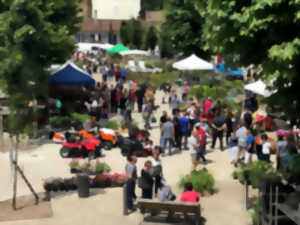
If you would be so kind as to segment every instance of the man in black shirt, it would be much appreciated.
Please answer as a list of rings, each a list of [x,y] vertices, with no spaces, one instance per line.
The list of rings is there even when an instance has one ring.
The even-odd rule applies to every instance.
[[[216,117],[213,120],[212,126],[213,130],[213,139],[211,148],[214,149],[216,142],[217,138],[219,138],[220,142],[221,151],[223,151],[223,132],[226,128],[225,120],[222,116],[220,111],[217,111]]]
[[[166,111],[163,111],[163,114],[160,118],[160,126],[162,126],[167,120],[167,118],[168,116]]]
[[[143,89],[142,89],[140,86],[136,92],[137,101],[138,107],[138,112],[141,113],[142,111],[143,102],[144,94],[145,93]]]

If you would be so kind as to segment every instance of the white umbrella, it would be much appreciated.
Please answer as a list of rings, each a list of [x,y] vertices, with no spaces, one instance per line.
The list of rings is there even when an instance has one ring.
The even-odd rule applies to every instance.
[[[259,80],[257,82],[251,83],[247,85],[244,86],[244,89],[252,92],[256,94],[257,94],[261,95],[265,97],[269,97],[272,93],[268,90],[267,91],[267,87],[266,85],[263,81]]]
[[[173,64],[173,68],[180,70],[213,70],[214,68],[212,64],[200,58],[193,54],[193,55],[190,56],[184,59]]]
[[[119,54],[123,56],[128,55],[142,55],[149,56],[149,53],[146,51],[140,50],[134,49],[136,50],[131,50],[119,52],[121,53]]]

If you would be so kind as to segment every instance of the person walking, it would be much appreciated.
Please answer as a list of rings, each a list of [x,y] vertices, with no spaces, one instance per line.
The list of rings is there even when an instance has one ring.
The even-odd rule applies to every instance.
[[[161,132],[161,136],[163,140],[162,152],[163,156],[165,154],[165,150],[167,146],[167,144],[169,144],[169,148],[168,155],[171,155],[172,153],[173,142],[175,141],[175,132],[174,125],[171,121],[170,116],[169,118],[168,116],[167,121],[162,127]]]
[[[247,132],[246,150],[245,153],[245,162],[244,160],[245,164],[246,164],[250,162],[252,162],[252,155],[254,154],[255,150],[254,151],[255,147],[255,138],[252,133],[250,129],[248,129]]]
[[[147,199],[152,199],[153,183],[153,178],[150,173],[150,170],[152,166],[152,164],[150,160],[147,160],[144,165],[144,167],[141,172],[141,181],[139,185],[142,190],[142,198]]]
[[[175,144],[174,142],[176,149],[176,150],[180,150],[181,152],[181,128],[179,120],[179,113],[177,110],[173,118],[173,120],[175,135]]]
[[[235,167],[237,167],[238,159],[239,150],[238,145],[238,138],[236,134],[237,129],[236,131],[237,126],[231,133],[230,135],[229,142],[230,151],[231,159],[231,163],[234,164]]]
[[[148,102],[144,110],[145,116],[145,129],[151,129],[150,121],[153,109],[152,107],[153,107],[151,102]]]
[[[206,132],[201,127],[201,123],[198,123],[195,125],[197,141],[199,144],[199,146],[197,150],[198,159],[200,159],[200,157],[203,161],[205,165],[207,161],[205,157],[206,147]]]
[[[186,82],[184,82],[184,84],[182,94],[182,101],[186,101],[187,99],[188,93],[189,95],[190,88],[189,84]]]
[[[132,155],[128,155],[130,156],[127,156],[127,161],[128,161],[125,167],[125,171],[127,179],[127,189],[126,193],[127,201],[127,207],[130,211],[134,211],[133,201],[136,199],[135,189],[137,177],[137,170],[136,165],[137,161],[137,157]]]
[[[220,111],[218,111],[215,118],[214,119],[212,125],[213,130],[212,133],[213,137],[212,144],[211,148],[214,149],[216,142],[217,138],[219,138],[221,151],[223,151],[224,150],[223,145],[223,133],[226,128],[226,126],[224,118],[222,116]]]
[[[155,197],[157,196],[158,191],[163,175],[163,173],[161,161],[159,158],[159,153],[158,151],[154,151],[152,157],[153,157],[152,162],[151,175],[154,177],[155,181],[155,185],[154,189]]]
[[[226,143],[228,147],[229,145],[229,140],[233,131],[233,116],[231,111],[230,110],[227,114],[227,116],[225,120],[226,126]]]
[[[172,97],[171,104],[172,111],[172,115],[176,115],[177,112],[179,112],[179,104],[180,102],[177,96],[177,94],[174,94],[174,97]]]
[[[143,102],[144,96],[144,92],[142,88],[140,87],[138,87],[138,91],[137,89],[136,93],[138,108],[138,112],[140,113],[142,112]]]
[[[278,141],[276,145],[276,152],[277,166],[277,170],[280,170],[282,168],[281,164],[282,158],[287,156],[288,155],[287,148],[287,141],[285,140],[283,135],[278,135]]]
[[[269,163],[271,162],[270,159],[271,150],[272,146],[270,142],[268,142],[268,136],[265,134],[264,133],[261,137],[262,141],[262,152],[263,160]]]
[[[237,126],[236,136],[238,140],[238,150],[237,163],[240,159],[244,158],[246,145],[247,135],[247,130],[245,126],[243,124],[241,127],[239,123]]]
[[[182,149],[182,143],[183,145],[183,149],[187,150],[188,149],[187,145],[187,141],[189,134],[189,122],[188,115],[185,111],[180,118],[179,116],[180,130],[181,128],[180,139],[181,139],[180,142],[180,147],[178,148]]]
[[[197,140],[197,132],[195,131],[193,131],[189,139],[188,138],[189,152],[191,157],[192,165],[192,171],[196,170],[197,167],[199,163],[199,157],[198,159],[197,149],[198,149],[200,145]]]

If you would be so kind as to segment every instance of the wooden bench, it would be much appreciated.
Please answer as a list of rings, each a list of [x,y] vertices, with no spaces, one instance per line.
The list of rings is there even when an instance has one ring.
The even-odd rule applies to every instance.
[[[168,222],[172,217],[172,216],[179,213],[180,214],[184,215],[185,220],[187,215],[191,215],[195,216],[196,220],[195,219],[195,224],[198,225],[200,224],[201,212],[201,210],[200,203],[185,203],[181,202],[169,201],[162,202],[158,200],[143,199],[139,199],[137,204],[137,208],[139,208],[141,213],[143,214],[143,222],[145,217],[144,216],[145,213],[151,213],[160,214],[164,212],[168,213],[167,220]]]

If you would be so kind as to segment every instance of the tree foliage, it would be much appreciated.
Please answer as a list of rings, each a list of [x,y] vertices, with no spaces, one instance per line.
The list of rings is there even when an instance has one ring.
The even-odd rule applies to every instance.
[[[77,25],[82,19],[76,16],[80,10],[79,5],[79,0],[62,1],[54,0],[34,0],[30,1],[22,0],[2,0],[0,6],[0,79],[1,89],[8,95],[10,102],[10,110],[13,115],[17,114],[20,116],[13,119],[15,123],[20,122],[21,126],[14,125],[20,133],[26,127],[25,125],[28,121],[26,118],[30,113],[26,111],[29,102],[38,96],[44,96],[47,91],[46,85],[49,74],[48,69],[52,64],[63,64],[73,51],[75,40],[74,36],[78,29]]]
[[[198,11],[201,16],[206,18],[203,27],[202,37],[205,42],[205,49],[209,50],[216,54],[224,56],[225,60],[237,65],[246,67],[253,65],[257,68],[261,68],[257,75],[264,78],[268,81],[273,80],[273,89],[278,91],[274,95],[267,100],[272,105],[279,105],[285,112],[288,117],[293,121],[299,120],[300,100],[299,96],[300,92],[297,87],[300,80],[300,69],[298,65],[300,58],[300,2],[296,0],[287,1],[283,0],[257,0],[253,1],[249,0],[242,1],[230,0],[209,0],[203,1],[193,0]]]
[[[121,40],[124,45],[128,45],[130,42],[130,27],[124,20],[121,24],[120,31],[120,36]]]
[[[158,42],[157,32],[154,26],[152,24],[148,29],[148,30],[145,37],[145,41],[144,46],[145,44],[145,49],[151,49],[153,51],[155,48]]]
[[[209,56],[209,52],[203,50],[204,43],[201,36],[202,34],[202,27],[205,19],[195,8],[193,0],[168,0],[165,6],[164,11],[165,20],[161,26],[161,31],[168,34],[169,38],[170,36],[171,45],[174,49],[175,53],[182,53],[186,56],[194,54],[207,59]]]
[[[144,35],[144,29],[140,21],[133,18],[128,21],[123,23],[122,24],[120,28],[120,34],[123,44],[128,46],[131,48],[135,48],[139,49],[142,47]]]
[[[163,8],[163,4],[164,0],[141,0],[141,8],[144,10],[161,10]]]
[[[169,58],[173,56],[174,54],[174,48],[172,46],[171,38],[169,34],[167,32],[161,31],[160,34],[159,46],[160,48],[160,56],[163,58]]]
[[[112,24],[110,24],[108,38],[108,42],[111,44],[116,44],[115,41],[115,34],[113,30]]]
[[[135,19],[131,19],[130,24],[131,22],[131,43],[135,48],[140,49],[141,49],[143,41],[144,33],[144,29],[140,21]]]

